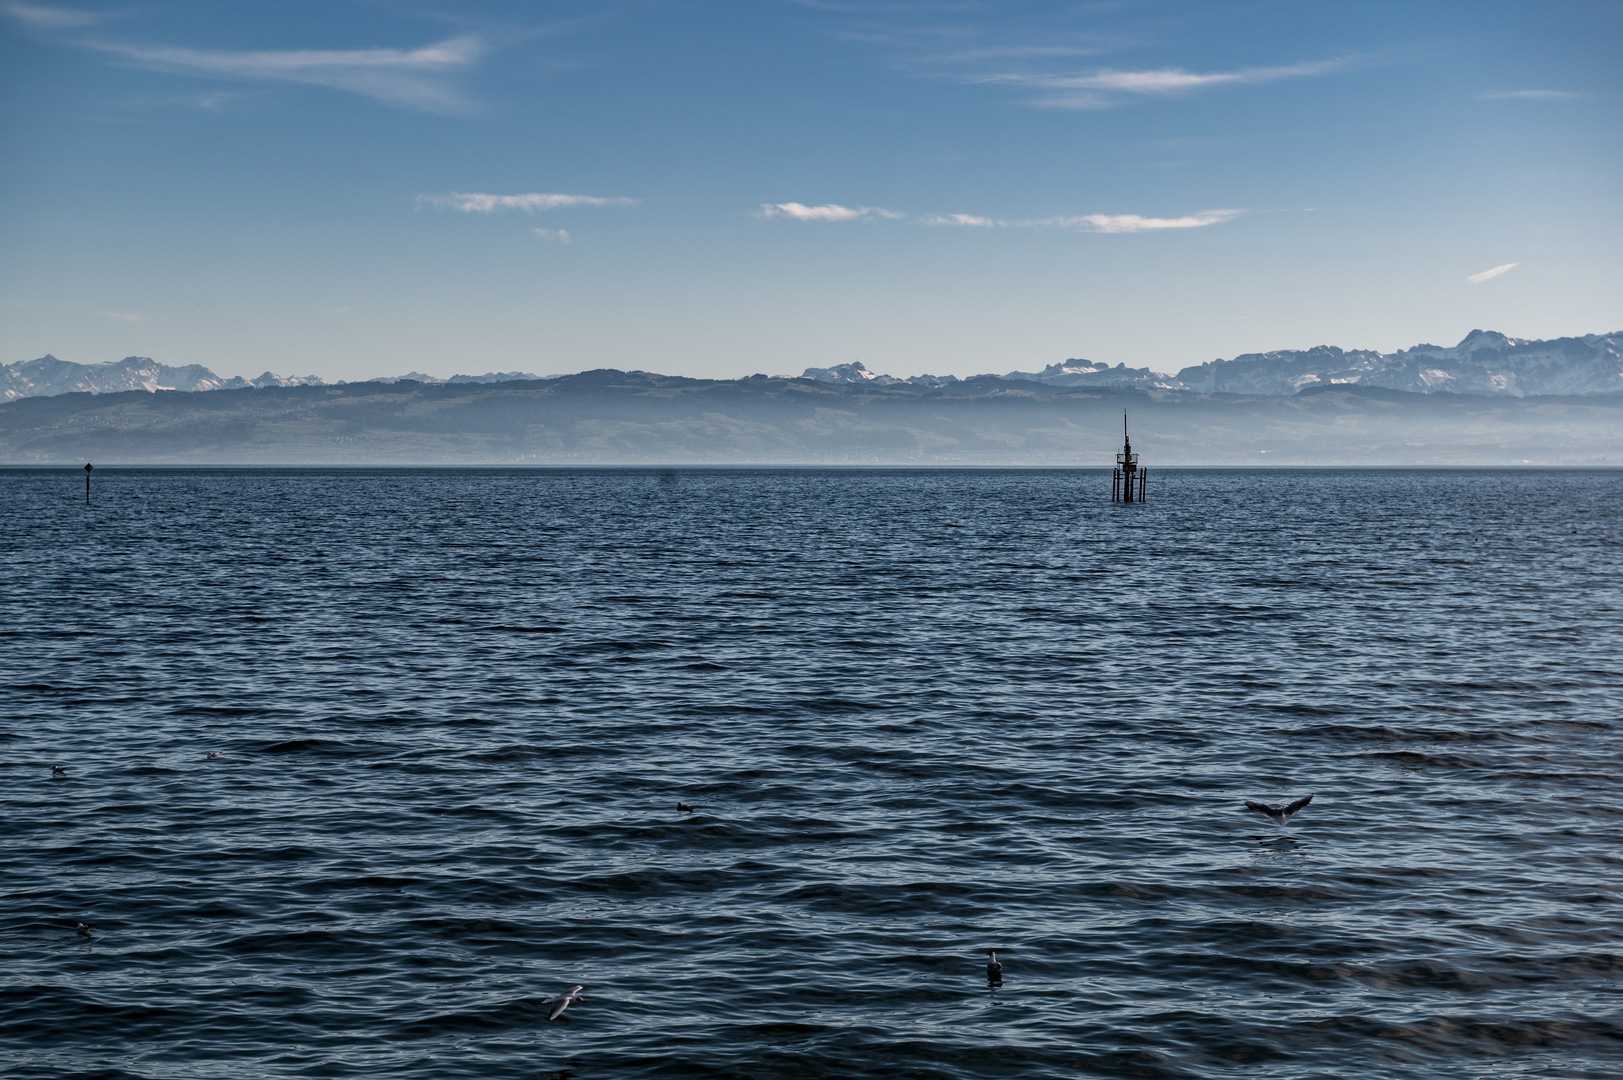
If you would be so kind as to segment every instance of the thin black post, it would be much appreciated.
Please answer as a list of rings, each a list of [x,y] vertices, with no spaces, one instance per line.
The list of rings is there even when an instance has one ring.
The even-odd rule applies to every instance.
[[[90,474],[93,468],[90,463],[86,463],[85,468],[85,496],[86,506],[90,505]]]

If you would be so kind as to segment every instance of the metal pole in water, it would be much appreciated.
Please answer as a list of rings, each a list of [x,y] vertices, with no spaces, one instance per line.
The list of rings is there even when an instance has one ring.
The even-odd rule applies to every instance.
[[[93,468],[90,463],[86,463],[85,467],[85,496],[86,506],[90,505],[90,474]]]

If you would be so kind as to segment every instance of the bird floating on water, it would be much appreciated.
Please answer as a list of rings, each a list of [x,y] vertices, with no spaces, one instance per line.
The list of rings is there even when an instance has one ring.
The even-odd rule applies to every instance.
[[[989,957],[989,962],[987,966],[987,975],[990,982],[997,982],[1001,981],[1003,966],[996,958],[995,950],[986,950]]]
[[[1285,826],[1292,818],[1312,801],[1313,795],[1308,795],[1285,806],[1268,805],[1246,800],[1245,804],[1248,809],[1269,818],[1281,827]]]
[[[66,768],[58,765],[52,766],[52,776],[65,776],[67,772]]]
[[[571,1003],[582,1000],[578,992],[584,988],[578,984],[550,1001],[549,1021],[557,1019]]]
[[[692,812],[695,807],[684,803],[679,800],[678,807],[679,812]]]
[[[210,759],[220,758],[223,754],[218,751],[209,751],[206,756]]]
[[[74,928],[77,934],[81,936],[87,937],[91,936],[92,927],[81,922],[77,922]]]

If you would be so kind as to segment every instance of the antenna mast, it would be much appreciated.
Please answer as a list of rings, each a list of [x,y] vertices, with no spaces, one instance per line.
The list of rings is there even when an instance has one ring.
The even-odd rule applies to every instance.
[[[1113,474],[1112,500],[1124,502],[1143,502],[1145,497],[1144,490],[1145,471],[1139,467],[1139,456],[1132,450],[1128,433],[1127,413],[1124,408],[1123,418],[1124,445],[1116,457],[1116,468]]]

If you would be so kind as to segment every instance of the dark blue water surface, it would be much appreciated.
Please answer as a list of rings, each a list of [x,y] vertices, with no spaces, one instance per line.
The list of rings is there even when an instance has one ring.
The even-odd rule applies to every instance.
[[[0,472],[4,615],[0,701],[0,1070],[12,1077],[1071,1077],[1618,1076],[1623,1068],[1623,472],[1169,471],[1152,473],[1147,504],[1112,506],[1100,471],[750,470],[106,470],[85,507],[81,472]],[[1241,801],[1316,796],[1284,833]],[[545,1002],[578,982],[583,1000],[549,1023]],[[987,948],[1006,964],[1001,989],[985,979]]]

